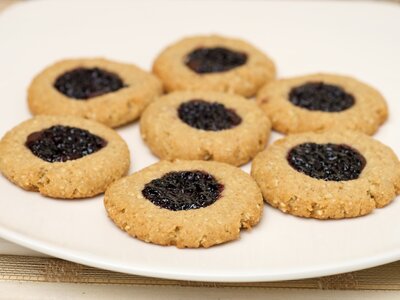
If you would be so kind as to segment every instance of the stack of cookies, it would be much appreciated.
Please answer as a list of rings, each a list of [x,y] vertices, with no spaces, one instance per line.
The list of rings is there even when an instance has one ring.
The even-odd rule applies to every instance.
[[[392,150],[370,137],[388,117],[386,101],[377,90],[353,78],[331,74],[317,74],[277,80],[275,64],[267,55],[245,41],[218,36],[199,36],[184,39],[166,48],[155,60],[152,75],[133,65],[101,59],[75,59],[60,61],[48,67],[33,79],[28,91],[28,105],[34,117],[10,130],[0,142],[0,171],[11,181],[22,188],[55,198],[72,199],[91,197],[105,192],[104,202],[107,213],[118,227],[140,240],[161,245],[174,245],[180,248],[208,247],[239,238],[241,228],[250,229],[258,223],[262,215],[264,201],[286,213],[298,216],[322,219],[336,219],[362,216],[388,204],[400,193],[400,162]],[[128,146],[113,128],[133,122],[140,117],[141,138],[161,161],[128,176],[130,157]],[[287,136],[266,147],[272,129]],[[252,161],[251,176],[237,167]]]

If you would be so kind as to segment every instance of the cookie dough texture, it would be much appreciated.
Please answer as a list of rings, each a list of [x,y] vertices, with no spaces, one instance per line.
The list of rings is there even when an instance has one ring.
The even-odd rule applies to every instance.
[[[115,62],[106,59],[98,58],[93,59],[70,59],[60,61],[48,67],[36,76],[31,83],[28,92],[28,100],[29,108],[33,115],[39,115],[43,114],[54,115],[72,115],[94,120],[104,124],[110,127],[117,127],[133,121],[138,118],[146,106],[156,97],[162,93],[162,86],[159,80],[154,76],[144,71],[133,65]],[[58,77],[68,71],[81,67],[88,68],[92,68],[97,67],[113,73],[117,74],[127,86],[118,90],[85,100],[79,100],[67,97],[54,87],[54,83]]]
[[[244,41],[215,35],[209,36],[198,36],[185,38],[166,48],[156,59],[153,66],[153,71],[163,82],[167,91],[184,90],[209,90],[239,94],[248,97],[255,95],[262,85],[270,81],[275,78],[276,72],[274,64],[270,58],[251,45]],[[209,48],[212,47],[222,47],[239,52],[245,52],[247,55],[247,62],[241,66],[225,72],[201,74],[196,73],[186,66],[185,61],[188,54],[199,48]]]
[[[188,247],[192,248],[207,247],[239,238],[241,228],[249,229],[258,223],[262,214],[263,202],[261,193],[257,185],[251,177],[239,169],[223,163],[198,161],[178,161],[172,162],[162,161],[153,165],[120,180],[111,185],[107,190],[105,194],[104,204],[109,216],[119,228],[125,231],[130,235],[146,242],[162,245],[174,245],[180,248]],[[213,204],[204,208],[176,211],[165,209],[155,205],[141,194],[145,184],[166,174],[173,171],[189,171],[198,170],[207,172],[215,177],[224,187],[220,198]]]
[[[261,189],[265,201],[284,212],[297,216],[320,219],[337,219],[355,217],[365,215],[390,203],[400,192],[400,163],[393,151],[388,147],[362,133],[346,131],[333,131],[321,133],[307,133],[291,135],[277,141],[256,157],[253,162],[251,173]],[[359,151],[366,158],[366,164],[358,179],[346,181],[328,181],[316,179],[299,172],[290,166],[287,160],[287,155],[292,147],[306,142],[346,144]]]
[[[129,150],[125,142],[112,129],[93,121],[71,116],[38,116],[20,124],[5,134],[0,143],[0,170],[7,179],[26,190],[39,192],[45,196],[68,199],[90,197],[103,192],[110,184],[124,175],[128,170],[130,162]],[[87,130],[107,141],[107,146],[94,153],[75,160],[50,163],[34,155],[25,145],[28,134],[48,128],[54,125],[61,125],[75,127]]]
[[[264,149],[270,134],[270,123],[268,119],[254,102],[237,95],[216,92],[196,91],[186,91],[184,92],[175,92],[162,97],[157,100],[148,107],[143,114],[140,121],[140,128],[142,137],[155,155],[166,160],[182,159],[193,160],[211,160],[223,162],[235,165],[241,165],[252,159],[256,154]],[[195,99],[201,99],[208,102],[215,102],[223,104],[229,109],[233,109],[243,119],[240,124],[230,129],[215,131],[207,131],[194,128],[182,121],[178,115],[178,107],[183,103]]]
[[[328,74],[314,74],[310,75],[278,80],[271,82],[263,87],[259,92],[257,96],[257,102],[271,120],[273,129],[285,134],[292,133],[299,133],[309,131],[336,130],[340,130],[344,129],[358,131],[371,135],[376,132],[379,127],[387,118],[388,114],[388,110],[386,102],[382,95],[374,88],[351,77]],[[348,109],[338,112],[311,111],[297,106],[293,104],[289,101],[289,94],[292,88],[296,87],[309,82],[322,82],[328,84],[336,85],[344,89],[348,93],[352,94],[355,99],[355,104]]]

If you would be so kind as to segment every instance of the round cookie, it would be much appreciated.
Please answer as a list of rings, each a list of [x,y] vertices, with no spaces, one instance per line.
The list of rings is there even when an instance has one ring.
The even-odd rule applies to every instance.
[[[241,165],[249,161],[260,151],[264,149],[270,133],[270,123],[268,119],[255,103],[236,95],[216,92],[196,91],[182,91],[165,95],[149,105],[142,115],[140,122],[140,128],[142,137],[154,154],[162,159],[171,160],[177,159],[198,160],[213,160],[236,165]]]
[[[275,142],[263,152],[259,153],[253,161],[251,174],[260,187],[265,201],[284,212],[298,216],[321,219],[335,219],[355,217],[365,215],[390,203],[400,192],[400,164],[398,159],[391,149],[379,142],[364,134],[350,131],[330,131],[318,133],[305,133],[288,136]]]
[[[387,118],[388,112],[385,100],[377,90],[351,77],[328,74],[314,74],[309,75],[273,81],[261,89],[257,96],[257,102],[271,120],[274,129],[285,134],[324,130],[339,130],[343,129],[359,131],[372,135]]]
[[[223,37],[215,35],[209,36],[198,36],[185,38],[166,48],[156,59],[153,66],[153,71],[163,82],[167,91],[184,90],[209,90],[239,94],[248,97],[255,95],[261,86],[267,82],[275,78],[276,73],[274,63],[267,56],[251,45],[242,40]]]
[[[239,238],[241,228],[249,229],[257,224],[262,214],[263,202],[261,193],[257,185],[250,176],[238,168],[222,163],[198,161],[178,161],[172,162],[162,161],[117,181],[108,188],[105,194],[104,203],[109,216],[119,228],[125,231],[130,235],[144,241],[161,245],[174,245],[180,248],[188,247],[192,248],[207,247]]]
[[[20,124],[5,134],[0,143],[0,171],[12,182],[24,189],[31,191],[37,191],[46,196],[57,198],[63,198],[68,199],[90,197],[103,192],[113,182],[127,173],[130,162],[130,157],[127,145],[115,131],[101,124],[88,120],[72,116],[38,116]]]
[[[70,59],[60,61],[48,67],[34,78],[28,90],[28,102],[30,110],[34,115],[44,114],[59,115],[73,115],[97,121],[111,127],[116,127],[132,121],[138,118],[145,107],[156,97],[162,93],[162,86],[157,78],[133,65],[115,62],[99,58],[94,59]]]

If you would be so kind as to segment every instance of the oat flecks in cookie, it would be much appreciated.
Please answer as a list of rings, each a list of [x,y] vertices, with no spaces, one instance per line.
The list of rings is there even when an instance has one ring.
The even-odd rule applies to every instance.
[[[155,98],[162,94],[162,84],[155,76],[144,71],[134,65],[112,61],[100,58],[85,58],[81,59],[69,59],[60,61],[46,68],[33,79],[28,90],[28,102],[31,113],[35,115],[72,115],[94,120],[111,127],[117,127],[136,120],[148,104],[152,102]]]
[[[155,155],[166,160],[182,159],[193,160],[210,160],[223,162],[235,165],[241,165],[249,161],[260,151],[264,149],[270,133],[270,123],[268,119],[255,103],[237,95],[216,92],[196,91],[180,91],[163,96],[150,105],[143,114],[140,121],[140,130],[143,139]]]
[[[119,228],[125,231],[130,235],[146,242],[162,245],[174,245],[180,248],[190,247],[188,248],[208,247],[237,239],[242,228],[249,229],[258,223],[262,214],[263,206],[262,195],[255,181],[247,174],[238,168],[222,163],[198,161],[178,161],[172,162],[162,161],[115,182],[109,187],[105,194],[104,204],[109,216]],[[173,174],[186,172],[197,174],[201,173],[207,177],[212,176],[217,182],[217,184],[206,185],[213,191],[207,191],[218,198],[212,203],[202,208],[177,210],[166,208],[162,208],[145,197],[143,191],[150,183]],[[203,193],[203,188],[194,187],[190,182],[181,180],[179,184],[190,183],[186,187],[185,198],[189,194],[193,196],[196,192]],[[164,185],[162,190],[158,190],[160,197],[170,192],[175,194],[177,183],[170,186]],[[187,198],[183,202],[191,203],[191,199]],[[223,191],[219,185],[223,185]]]
[[[382,207],[390,203],[400,192],[400,164],[398,159],[391,149],[379,142],[364,134],[352,131],[328,131],[319,133],[307,133],[292,135],[277,141],[262,152],[253,160],[251,174],[260,187],[265,201],[284,212],[298,216],[321,219],[337,219],[361,216],[370,213],[376,208]],[[295,148],[305,144],[324,145],[339,150],[336,154],[327,149],[321,150],[331,152],[324,158],[319,157],[320,163],[315,159],[306,156],[298,157],[300,170],[293,167],[288,160],[288,154]],[[319,179],[303,172],[317,167]],[[316,146],[305,149],[311,154]],[[325,158],[333,160],[325,163]],[[338,165],[343,163],[352,165]],[[346,175],[351,175],[349,179]],[[349,155],[350,151],[353,155]]]
[[[116,132],[109,128],[96,122],[72,116],[38,116],[20,124],[8,132],[2,139],[0,143],[0,171],[12,182],[24,189],[31,191],[37,191],[44,195],[49,197],[70,199],[90,197],[102,193],[111,183],[125,175],[128,170],[130,162],[129,150],[126,144]],[[35,153],[31,152],[30,145]],[[28,139],[28,148],[26,144]]]
[[[386,101],[378,91],[370,86],[351,77],[331,74],[314,74],[310,75],[277,80],[265,85],[258,93],[256,101],[270,119],[275,130],[285,134],[327,130],[350,130],[359,131],[371,135],[376,132],[381,124],[387,119],[388,111]]]
[[[271,59],[253,46],[246,42],[241,40],[214,35],[209,36],[196,36],[183,39],[166,48],[156,59],[153,65],[153,73],[160,78],[168,92],[180,90],[194,90],[213,91],[233,93],[248,97],[254,96],[262,85],[274,79],[276,75],[275,66]]]

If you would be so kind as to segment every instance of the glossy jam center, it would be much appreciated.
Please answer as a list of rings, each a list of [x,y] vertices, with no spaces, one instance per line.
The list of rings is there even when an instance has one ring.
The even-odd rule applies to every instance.
[[[206,207],[214,203],[221,196],[224,186],[217,181],[212,175],[205,172],[196,170],[194,171],[183,171],[171,172],[166,174],[160,178],[153,180],[146,184],[142,192],[143,196],[159,207],[175,211],[195,209]]]
[[[207,73],[212,73],[228,71],[239,66],[244,65],[247,61],[247,54],[241,52],[237,52],[223,47],[216,47],[212,48],[200,48],[196,49],[187,55],[185,63],[189,68],[195,72],[200,74]]]
[[[78,100],[85,100],[112,92],[114,92],[126,86],[118,75],[99,68],[77,68],[61,75],[55,80],[54,86],[57,90],[66,96]]]
[[[329,181],[345,181],[357,179],[366,165],[366,160],[362,154],[348,145],[326,143],[328,144],[303,143],[292,148],[287,155],[287,159],[290,165],[296,170],[314,178]]]
[[[354,97],[339,86],[328,84],[321,82],[309,82],[292,89],[289,94],[289,101],[295,105],[313,111],[336,112],[343,111],[353,106],[355,102]]]
[[[178,111],[178,115],[181,120],[190,126],[194,128],[209,131],[217,131],[229,129],[234,127],[240,124],[242,120],[240,116],[232,109],[226,108],[223,104],[215,102],[209,102],[199,99],[195,99],[183,103],[179,106]]]
[[[30,149],[33,154],[45,161],[53,163],[54,162],[64,162],[70,160],[75,160],[98,151],[107,145],[107,142],[99,136],[92,134],[88,131],[83,129],[60,125],[56,125],[41,131],[31,133],[27,138],[25,145]]]

